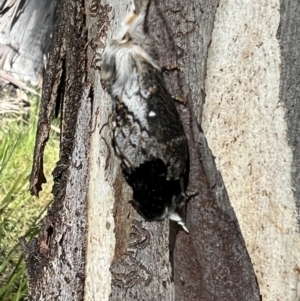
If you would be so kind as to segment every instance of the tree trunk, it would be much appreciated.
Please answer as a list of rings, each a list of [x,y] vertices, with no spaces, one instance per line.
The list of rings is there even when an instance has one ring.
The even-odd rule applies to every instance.
[[[48,54],[49,48],[51,44],[50,34],[52,33],[54,11],[57,4],[57,0],[19,0],[11,1],[5,0],[0,3],[0,65],[0,69],[6,70],[14,77],[29,81],[33,84],[39,83],[43,75],[43,70],[45,61],[44,56]]]
[[[299,291],[299,255],[300,243],[298,218],[299,213],[300,179],[300,158],[299,145],[300,129],[299,125],[300,115],[299,87],[298,83],[300,61],[298,53],[300,48],[299,35],[298,31],[300,7],[297,1],[278,1],[251,1],[242,6],[237,6],[235,1],[228,1],[221,4],[216,17],[213,38],[209,52],[206,82],[206,103],[204,107],[202,125],[209,144],[216,158],[216,164],[222,175],[229,197],[236,212],[255,270],[263,300],[298,300],[300,296]]]
[[[107,40],[115,35],[130,8],[130,1],[88,1],[84,2],[64,0],[61,7],[59,21],[54,34],[54,43],[45,80],[31,183],[32,192],[38,194],[44,181],[43,172],[43,151],[49,135],[51,115],[55,105],[60,104],[63,119],[60,159],[54,171],[54,202],[42,225],[39,237],[27,244],[23,243],[30,280],[30,300],[255,300],[261,299],[254,271],[258,279],[264,300],[294,300],[299,297],[296,290],[298,267],[296,256],[298,241],[292,190],[295,185],[294,197],[298,197],[299,151],[288,149],[297,145],[299,135],[296,121],[300,111],[296,80],[298,58],[294,57],[297,41],[294,34],[297,12],[292,1],[282,6],[279,14],[279,2],[252,2],[214,1],[151,1],[149,25],[163,66],[179,64],[180,68],[166,74],[167,86],[172,93],[185,100],[185,104],[177,104],[188,140],[190,156],[188,191],[199,193],[187,204],[186,221],[190,234],[186,234],[167,221],[149,223],[139,216],[129,203],[131,192],[120,171],[119,163],[112,150],[110,128],[111,100],[100,84],[101,53]],[[279,102],[280,96],[288,110],[286,114]],[[278,33],[281,49],[275,35],[282,17]],[[246,244],[254,265],[254,270],[247,251]],[[287,124],[290,145],[286,139]],[[208,144],[216,157],[216,165]],[[290,109],[292,105],[299,106],[294,111]],[[231,201],[237,213],[238,222]]]

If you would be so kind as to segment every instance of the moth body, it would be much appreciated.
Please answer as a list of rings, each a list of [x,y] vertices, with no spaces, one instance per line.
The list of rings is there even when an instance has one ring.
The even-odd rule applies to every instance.
[[[131,202],[135,209],[147,220],[162,220],[167,217],[176,221],[187,230],[180,216],[175,212],[182,200],[182,179],[186,171],[188,156],[188,147],[182,124],[174,102],[166,87],[153,40],[146,29],[147,8],[138,15],[132,14],[126,19],[124,29],[116,38],[109,41],[102,56],[101,77],[107,84],[108,91],[112,98],[113,116],[113,145],[116,155],[121,159],[121,167],[126,180],[133,190],[133,198]]]

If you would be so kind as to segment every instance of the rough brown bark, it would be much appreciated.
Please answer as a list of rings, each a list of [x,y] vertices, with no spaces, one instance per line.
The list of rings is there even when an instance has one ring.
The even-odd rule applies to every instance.
[[[49,67],[43,90],[43,100],[39,123],[31,183],[32,192],[38,194],[44,179],[42,175],[43,151],[48,138],[52,111],[58,99],[63,108],[63,126],[60,159],[55,170],[54,202],[42,225],[39,237],[28,244],[23,243],[30,280],[31,300],[150,300],[260,300],[259,292],[252,266],[235,215],[231,206],[220,174],[216,169],[213,158],[201,129],[201,113],[205,96],[204,85],[207,55],[218,1],[202,2],[195,0],[188,3],[181,1],[152,2],[150,11],[152,24],[157,24],[153,30],[163,65],[171,65],[178,60],[177,50],[179,50],[179,69],[170,72],[166,78],[171,91],[185,99],[186,104],[178,106],[189,142],[190,165],[187,190],[199,192],[187,205],[186,217],[189,236],[167,221],[160,223],[147,223],[129,206],[130,192],[118,168],[119,163],[110,149],[109,129],[106,125],[111,108],[111,104],[107,95],[102,89],[97,68],[102,48],[115,26],[112,20],[118,21],[125,15],[126,3],[89,1],[84,2],[65,0],[62,5]],[[87,245],[85,241],[88,214]],[[84,274],[85,270],[85,291],[83,292]],[[91,133],[91,148],[88,140]],[[105,195],[100,194],[110,188]]]
[[[53,45],[50,56],[49,65],[44,79],[41,109],[39,117],[33,167],[30,185],[32,194],[38,195],[45,180],[43,172],[43,155],[45,146],[49,136],[51,121],[55,107],[60,105],[62,118],[60,159],[53,173],[54,179],[53,193],[54,197],[53,203],[41,226],[39,236],[26,244],[23,240],[23,246],[29,279],[30,300],[83,300],[83,287],[85,256],[86,213],[88,181],[87,177],[92,93],[86,79],[86,64],[85,45],[87,44],[82,1],[63,1],[59,11],[59,21],[56,26]]]

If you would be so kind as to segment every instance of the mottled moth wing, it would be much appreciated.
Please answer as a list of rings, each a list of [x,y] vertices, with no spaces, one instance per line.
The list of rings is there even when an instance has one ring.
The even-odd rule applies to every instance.
[[[165,218],[169,211],[175,210],[181,201],[183,200],[181,192],[180,180],[166,180],[167,168],[161,159],[154,159],[154,160],[145,162],[135,169],[128,173],[127,170],[123,170],[124,175],[128,184],[132,187],[133,193],[133,201],[130,202],[142,216],[148,220],[162,220]]]
[[[115,98],[116,102],[115,113],[115,125],[113,131],[113,145],[116,152],[122,162],[122,169],[128,174],[132,173],[135,169],[149,161],[161,160],[166,165],[166,179],[179,179],[185,172],[188,155],[187,142],[179,116],[173,100],[171,96],[166,89],[162,73],[142,58],[133,62],[134,66],[133,71],[119,96]]]

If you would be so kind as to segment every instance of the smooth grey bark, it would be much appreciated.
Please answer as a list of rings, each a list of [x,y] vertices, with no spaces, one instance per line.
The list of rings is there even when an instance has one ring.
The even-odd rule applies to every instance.
[[[64,0],[60,9],[60,16],[54,35],[54,42],[45,79],[31,182],[31,193],[38,194],[45,179],[43,173],[43,153],[49,134],[52,112],[59,103],[62,115],[62,133],[60,159],[54,171],[54,202],[41,227],[39,237],[23,245],[30,281],[30,300],[207,300],[260,300],[259,292],[252,265],[233,210],[231,206],[221,177],[215,166],[214,161],[200,126],[202,107],[205,98],[204,83],[207,55],[218,1],[207,2],[195,0],[188,3],[181,1],[152,2],[150,12],[150,22],[162,63],[167,66],[179,61],[179,69],[166,73],[166,81],[171,92],[187,102],[178,106],[189,143],[190,165],[187,181],[187,191],[199,192],[187,205],[186,217],[190,235],[183,232],[175,225],[166,221],[159,223],[147,223],[129,206],[130,192],[120,172],[117,161],[110,149],[109,128],[104,126],[107,122],[102,113],[111,111],[111,104],[101,86],[97,66],[103,46],[111,31],[120,20],[122,4],[117,1],[106,3],[95,1],[82,2],[78,0]],[[95,227],[90,218],[97,210],[97,205],[108,206],[104,197],[99,199],[87,188],[93,185],[100,191],[107,185],[112,189],[111,196],[114,200],[114,210],[95,217],[105,222],[100,237],[95,236]],[[94,268],[101,264],[100,259],[113,251],[110,266],[101,266],[102,271]],[[94,253],[93,245],[100,245],[104,254]],[[104,244],[107,235],[116,243]],[[99,169],[103,169],[104,178],[97,177]],[[102,277],[105,273],[109,272],[110,277]],[[104,153],[107,164],[102,163]]]

